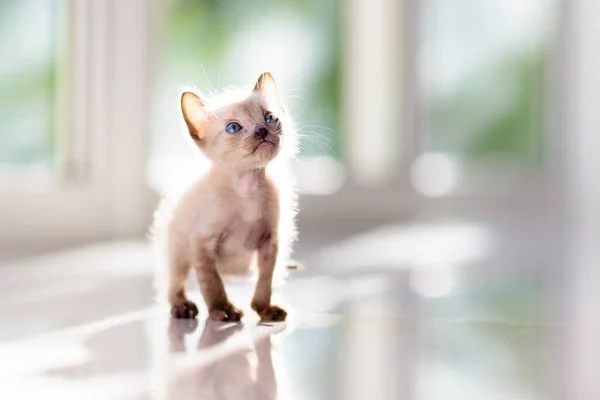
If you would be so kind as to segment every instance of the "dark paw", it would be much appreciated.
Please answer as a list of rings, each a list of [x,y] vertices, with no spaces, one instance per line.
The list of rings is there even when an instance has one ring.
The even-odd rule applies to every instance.
[[[209,312],[209,319],[217,321],[240,321],[243,316],[243,312],[232,305],[228,305],[221,308],[214,309]]]
[[[191,319],[195,318],[198,314],[198,309],[196,305],[192,302],[188,300],[181,302],[173,305],[171,309],[171,315],[175,318],[187,319]]]
[[[272,305],[267,307],[255,309],[260,317],[262,322],[280,322],[285,321],[287,316],[287,312],[283,309],[276,305]]]

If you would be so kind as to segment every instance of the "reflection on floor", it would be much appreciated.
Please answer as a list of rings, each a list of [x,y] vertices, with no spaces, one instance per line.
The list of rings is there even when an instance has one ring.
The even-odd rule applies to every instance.
[[[0,266],[0,399],[281,399],[285,400],[472,399],[556,399],[548,362],[552,357],[551,342],[564,329],[545,308],[547,278],[535,259],[490,258],[499,242],[490,228],[462,224],[454,232],[448,224],[439,228],[421,224],[410,232],[384,228],[312,254],[307,270],[293,273],[286,285],[278,289],[277,301],[291,312],[286,324],[260,325],[248,306],[252,285],[240,281],[228,287],[234,303],[246,309],[243,324],[207,323],[204,309],[198,321],[171,320],[166,311],[152,306],[150,258],[143,243],[136,242],[102,245]]]

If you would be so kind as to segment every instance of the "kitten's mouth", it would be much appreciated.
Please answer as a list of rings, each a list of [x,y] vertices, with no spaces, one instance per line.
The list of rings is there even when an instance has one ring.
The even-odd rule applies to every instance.
[[[253,155],[258,149],[261,145],[266,144],[270,145],[274,147],[277,145],[273,142],[263,139],[261,142],[256,145],[252,152]]]

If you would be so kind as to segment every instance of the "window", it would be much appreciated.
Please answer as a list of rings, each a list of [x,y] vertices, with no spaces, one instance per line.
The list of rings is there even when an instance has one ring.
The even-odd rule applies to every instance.
[[[419,77],[424,102],[422,147],[425,153],[437,153],[437,157],[425,158],[433,163],[441,163],[447,157],[471,171],[481,168],[485,171],[502,169],[505,174],[515,174],[538,169],[543,166],[548,137],[549,106],[548,101],[550,84],[557,81],[549,78],[552,71],[552,43],[555,43],[557,2],[553,0],[485,0],[429,0],[424,3],[421,14]]]
[[[148,226],[150,211],[147,202],[143,169],[145,165],[145,141],[149,115],[146,90],[149,76],[150,2],[143,0],[122,1],[22,0],[0,0],[0,225],[8,228],[0,230],[0,257],[37,252],[62,246],[142,233]]]
[[[57,134],[58,97],[57,82],[58,78],[59,34],[60,2],[56,0],[0,0],[0,124],[2,131],[0,135],[0,186],[3,182],[2,177],[8,177],[16,171],[25,169],[30,171],[49,172],[56,159],[59,138]]]

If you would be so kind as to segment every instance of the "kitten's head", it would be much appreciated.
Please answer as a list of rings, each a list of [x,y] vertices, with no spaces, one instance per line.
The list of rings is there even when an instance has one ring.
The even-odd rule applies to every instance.
[[[285,112],[274,80],[270,73],[266,72],[261,75],[255,85],[253,90],[241,97],[234,98],[224,97],[207,101],[190,92],[183,93],[181,100],[182,113],[190,135],[196,144],[213,163],[232,168],[256,168],[263,167],[282,152],[294,153],[295,139],[292,124]]]

